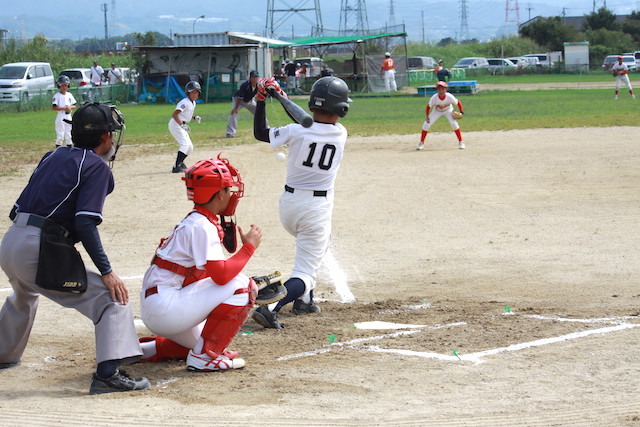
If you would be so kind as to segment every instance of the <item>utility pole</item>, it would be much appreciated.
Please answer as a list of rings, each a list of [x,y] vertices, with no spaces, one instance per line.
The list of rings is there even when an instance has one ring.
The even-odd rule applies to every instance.
[[[108,25],[107,14],[108,8],[107,3],[103,3],[102,5],[101,3],[101,9],[104,14],[104,23],[105,41],[109,40],[108,39]]]
[[[424,17],[424,10],[421,11],[422,30],[422,42],[424,46],[426,44],[425,37]]]
[[[535,9],[533,8],[532,8],[530,4],[529,4],[527,8],[526,8],[528,12],[528,19],[530,22],[531,18],[531,10]]]

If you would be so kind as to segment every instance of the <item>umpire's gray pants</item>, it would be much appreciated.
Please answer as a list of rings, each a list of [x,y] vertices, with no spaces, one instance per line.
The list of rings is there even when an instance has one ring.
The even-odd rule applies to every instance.
[[[236,114],[230,114],[227,125],[226,134],[234,136],[236,134],[237,130],[238,115],[241,109],[245,108],[251,112],[251,114],[255,115],[256,105],[256,101],[252,98],[250,102],[246,102],[240,99],[240,100]],[[232,109],[234,109],[238,99],[234,97],[232,99]]]
[[[19,361],[27,344],[37,310],[38,300],[40,294],[65,307],[76,309],[94,323],[96,342],[96,363],[108,360],[124,359],[122,364],[131,363],[139,359],[142,353],[137,336],[131,307],[113,301],[108,290],[98,273],[87,269],[88,285],[86,293],[78,294],[45,290],[34,284],[38,263],[41,228],[25,224],[29,214],[18,214],[15,222],[6,233],[0,245],[0,265],[8,277],[14,292],[6,300],[0,312],[0,363]]]

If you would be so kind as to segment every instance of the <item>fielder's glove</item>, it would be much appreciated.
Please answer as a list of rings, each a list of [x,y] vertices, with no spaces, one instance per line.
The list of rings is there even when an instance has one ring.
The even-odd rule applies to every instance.
[[[459,120],[459,119],[463,118],[464,114],[462,111],[458,112],[459,111],[454,111],[453,110],[452,115],[455,120]]]
[[[267,305],[279,301],[287,295],[287,290],[280,280],[281,274],[278,270],[273,273],[268,275],[251,277],[258,287],[258,294],[255,301],[255,304],[260,305]]]
[[[613,71],[612,73],[613,77],[617,77],[618,76],[618,72],[617,71]]]
[[[180,126],[181,128],[187,132],[190,132],[190,128],[188,124],[185,122],[183,122]]]
[[[200,124],[201,122],[201,117],[197,115],[192,117],[194,118],[193,119],[196,123]]]

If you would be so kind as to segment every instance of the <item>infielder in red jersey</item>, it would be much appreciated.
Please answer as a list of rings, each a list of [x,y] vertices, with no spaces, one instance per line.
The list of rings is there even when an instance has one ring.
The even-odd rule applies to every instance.
[[[224,259],[223,246],[230,252],[235,252],[236,225],[225,222],[225,217],[233,216],[239,200],[243,195],[244,184],[238,171],[225,158],[203,159],[187,170],[183,179],[186,183],[188,199],[194,202],[194,208],[161,243],[143,280],[141,296],[141,317],[148,329],[160,336],[140,338],[144,362],[186,359],[187,370],[205,372],[237,369],[245,366],[245,361],[227,347],[247,319],[254,304],[257,288],[253,280],[241,272],[259,245],[262,237],[262,230],[253,224],[246,233],[238,227],[243,246],[230,259]]]
[[[318,313],[322,310],[314,303],[313,294],[320,264],[329,247],[331,236],[331,226],[334,197],[334,185],[346,145],[347,129],[338,121],[347,115],[350,101],[348,85],[339,78],[331,76],[318,79],[312,87],[308,104],[314,119],[313,126],[306,128],[296,122],[283,127],[269,128],[266,121],[265,100],[270,90],[282,92],[275,79],[263,79],[258,83],[257,105],[254,120],[254,135],[256,139],[269,143],[273,148],[287,147],[288,157],[286,182],[279,203],[280,220],[286,231],[296,238],[296,249],[293,269],[290,277],[284,284],[288,295],[279,301],[272,311],[266,306],[259,306],[251,317],[263,327],[277,329],[282,327],[277,318],[277,313],[287,304],[293,302],[292,313],[298,315]]]
[[[612,73],[616,78],[615,90],[615,94],[614,99],[618,99],[620,83],[623,82],[626,86],[632,98],[635,98],[631,84],[628,75],[629,70],[627,65],[623,63],[623,56],[618,56],[618,63],[614,64],[611,69]]]
[[[447,91],[448,83],[439,80],[436,84],[437,93],[431,97],[426,108],[426,119],[423,124],[420,140],[416,150],[423,150],[426,137],[431,126],[436,121],[442,116],[447,118],[457,137],[460,149],[464,149],[465,147],[458,122],[454,119],[453,114],[454,110],[452,105],[457,105],[459,112],[464,115],[463,107],[461,103],[457,98]]]

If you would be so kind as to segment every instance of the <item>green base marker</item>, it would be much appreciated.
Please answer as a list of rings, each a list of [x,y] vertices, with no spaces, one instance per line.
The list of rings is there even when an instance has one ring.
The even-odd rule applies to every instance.
[[[334,343],[336,339],[336,335],[334,334],[327,334],[327,339],[329,340],[329,344],[333,344]]]
[[[453,354],[460,360],[461,360],[460,356],[457,354],[457,350],[452,350]]]
[[[511,313],[511,307],[510,305],[506,305],[505,307],[504,305],[504,311],[507,313]]]

